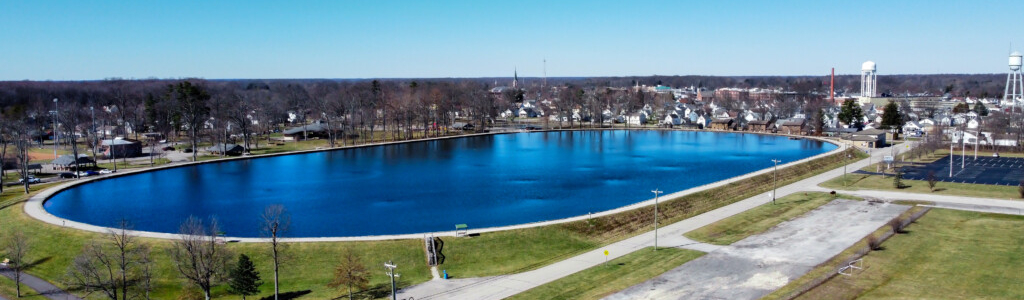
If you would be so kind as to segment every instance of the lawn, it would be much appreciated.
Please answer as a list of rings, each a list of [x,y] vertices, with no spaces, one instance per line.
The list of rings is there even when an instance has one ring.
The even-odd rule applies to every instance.
[[[656,251],[648,247],[585,270],[526,291],[509,299],[598,299],[626,288],[643,282],[699,257],[706,253],[692,250],[672,248],[662,248]]]
[[[794,219],[831,201],[837,197],[828,193],[818,192],[809,192],[789,195],[776,200],[776,204],[768,203],[686,233],[685,236],[696,241],[719,245],[728,245],[750,236],[764,232],[781,223]],[[856,199],[853,197],[839,196],[846,199]]]
[[[864,259],[866,269],[852,276],[837,276],[800,297],[802,299],[843,299],[864,298],[915,299],[1017,299],[1024,298],[1024,290],[1020,289],[1020,282],[1024,281],[1024,234],[1024,217],[938,209],[934,209],[909,228],[909,234],[898,234],[883,244],[884,250],[870,252]]]
[[[937,182],[934,192],[930,191],[927,181],[901,179],[904,188],[898,189],[894,187],[892,175],[884,177],[877,175],[855,174],[847,174],[845,182],[842,175],[819,184],[823,187],[840,190],[880,190],[941,195],[962,196],[1006,199],[1017,200],[1021,198],[1017,186],[1005,186],[961,183]]]
[[[116,161],[116,166],[117,170],[128,169],[143,168],[147,168],[153,166],[158,166],[170,163],[170,160],[166,158],[154,158],[152,166],[149,159],[143,160],[132,160],[126,162],[120,159]],[[108,163],[97,163],[97,167],[103,169],[114,169],[114,163],[106,162]]]

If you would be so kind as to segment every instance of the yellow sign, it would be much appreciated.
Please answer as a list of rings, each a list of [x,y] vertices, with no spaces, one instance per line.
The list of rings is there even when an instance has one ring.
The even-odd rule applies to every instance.
[[[607,256],[609,255],[609,251],[608,250],[604,250],[604,255]]]

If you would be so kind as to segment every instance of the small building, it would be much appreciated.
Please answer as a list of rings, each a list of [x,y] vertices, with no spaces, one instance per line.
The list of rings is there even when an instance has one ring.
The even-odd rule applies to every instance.
[[[683,119],[679,117],[676,113],[672,113],[668,115],[665,118],[662,123],[666,125],[674,126],[678,126],[682,124],[683,120]]]
[[[289,128],[283,131],[282,134],[287,137],[291,137],[294,141],[316,138],[329,138],[328,127],[326,123],[316,122],[315,123]],[[334,132],[334,136],[338,136],[343,132],[341,128],[337,128],[337,126],[331,126],[336,128],[331,128]]]
[[[50,162],[54,170],[60,170],[62,171],[75,169],[76,163],[80,167],[86,166],[95,167],[97,162],[91,158],[87,155],[83,154],[79,154],[77,161],[73,155],[62,155]]]
[[[773,128],[774,123],[768,120],[754,120],[748,122],[748,130],[752,132],[771,132]]]
[[[805,125],[805,119],[790,119],[792,120],[785,121],[779,129],[779,132],[784,134],[799,135],[804,133]]]
[[[635,113],[631,114],[626,117],[627,120],[626,120],[629,125],[642,125],[646,123],[648,114],[641,112],[639,113]]]
[[[709,125],[709,128],[713,130],[731,130],[733,127],[734,123],[733,119],[729,118],[724,118],[726,119],[716,119],[712,121]]]
[[[474,125],[470,123],[460,122],[456,122],[452,124],[452,129],[467,131],[473,130],[475,129]]]
[[[103,151],[103,155],[108,158],[118,158],[133,157],[141,155],[143,147],[140,141],[128,139],[114,138],[116,139],[111,139],[103,140],[101,144]]]
[[[212,154],[220,155],[220,154],[232,156],[236,156],[240,155],[245,151],[245,147],[235,144],[228,144],[221,143],[208,147],[206,150]]]
[[[840,138],[852,142],[850,143],[856,146],[866,148],[876,148],[886,146],[886,131],[875,129],[869,129],[844,135]]]

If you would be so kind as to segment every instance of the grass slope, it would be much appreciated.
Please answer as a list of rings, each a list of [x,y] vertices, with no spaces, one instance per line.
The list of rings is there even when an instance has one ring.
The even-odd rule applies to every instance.
[[[822,187],[839,190],[880,190],[913,193],[919,193],[945,195],[1020,200],[1020,195],[1016,186],[1006,186],[960,183],[937,182],[934,192],[930,191],[927,181],[901,179],[904,188],[898,189],[894,187],[892,176],[882,177],[878,175],[847,174],[845,186],[843,176],[836,177],[820,184]]]
[[[1024,217],[938,209],[934,209],[909,228],[909,234],[898,234],[883,244],[884,250],[871,252],[864,259],[866,269],[853,276],[837,276],[800,297],[802,299],[852,299],[856,298],[923,299],[1017,299],[1024,298],[1024,290],[1020,289],[1020,282],[1024,281],[1024,229]]]
[[[641,283],[703,255],[705,253],[692,250],[672,248],[662,248],[656,251],[649,247],[610,261],[603,265],[599,265],[529,290],[511,297],[510,299],[598,299],[631,286]]]
[[[828,193],[814,192],[808,192],[789,195],[776,200],[776,204],[768,203],[686,233],[685,236],[696,241],[719,245],[728,245],[750,236],[764,232],[781,223],[796,218],[836,198]],[[848,199],[853,197],[843,197]]]

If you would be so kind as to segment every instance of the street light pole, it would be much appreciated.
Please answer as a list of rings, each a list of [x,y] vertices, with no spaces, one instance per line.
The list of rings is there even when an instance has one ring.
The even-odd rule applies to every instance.
[[[396,290],[395,283],[395,277],[400,277],[399,274],[395,274],[393,270],[397,268],[397,265],[393,264],[391,260],[386,263],[384,263],[385,268],[389,270],[385,273],[390,277],[391,281],[392,293],[392,298],[393,300],[397,300]]]
[[[54,116],[53,121],[53,125],[54,147],[54,159],[58,158],[57,157],[57,151],[58,137],[59,135],[57,131],[57,118],[59,117],[58,98],[54,98],[53,101],[55,105]]]
[[[98,142],[98,136],[96,135],[95,124],[95,116],[94,107],[90,105],[91,121],[91,130],[90,135],[94,136],[93,137],[92,152],[94,161],[95,163],[98,159],[96,156],[96,150]]]
[[[782,160],[772,159],[773,164],[774,162],[773,173],[773,186],[772,199],[773,205],[776,204],[776,197],[777,177],[777,164]],[[845,171],[845,166],[844,169]]]
[[[656,195],[655,199],[654,222],[654,250],[656,251],[658,247],[657,244],[657,239],[658,235],[657,231],[658,227],[658,204],[659,194],[663,193],[664,192],[657,189],[655,189],[655,190],[650,191]]]

